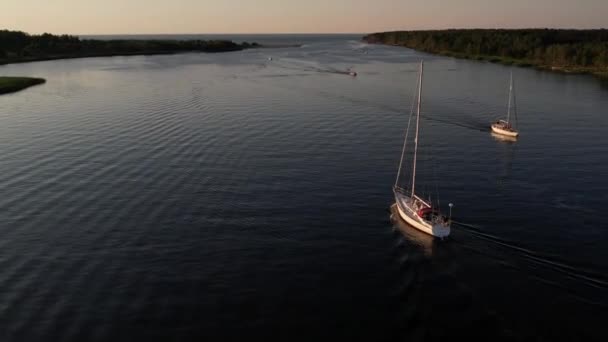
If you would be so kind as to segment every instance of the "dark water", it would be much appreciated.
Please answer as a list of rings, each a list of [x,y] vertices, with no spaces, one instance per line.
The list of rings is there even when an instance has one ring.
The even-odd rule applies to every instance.
[[[2,341],[213,340],[246,340],[260,337],[285,341],[318,339],[381,341],[443,340],[459,336],[533,341],[576,340],[606,340],[608,312],[608,225],[602,215],[608,200],[608,88],[590,77],[564,75],[514,68],[521,135],[516,143],[500,140],[490,134],[488,124],[506,111],[509,67],[419,54],[403,48],[361,45],[354,37],[309,37],[303,48],[249,50],[235,53],[95,58],[0,66],[0,74],[47,77],[47,84],[0,98],[0,336]],[[419,172],[419,188],[438,190],[443,205],[453,201],[456,224],[449,239],[436,241],[391,218],[392,187],[421,57],[426,61]],[[340,73],[351,66],[360,74],[355,78]]]

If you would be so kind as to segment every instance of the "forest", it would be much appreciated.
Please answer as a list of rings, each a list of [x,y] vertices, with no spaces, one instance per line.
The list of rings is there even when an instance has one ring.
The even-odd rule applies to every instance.
[[[259,46],[255,43],[246,43],[238,44],[232,41],[220,40],[105,40],[83,39],[76,36],[66,35],[55,35],[47,33],[39,35],[32,35],[19,31],[0,30],[0,64],[52,59],[101,56],[149,54],[166,54],[191,51],[206,52],[219,52],[236,51]]]
[[[582,30],[560,29],[450,29],[448,30],[399,31],[375,33],[364,36],[363,40],[368,43],[383,44],[401,46],[425,52],[461,58],[474,59],[523,66],[531,66],[558,71],[577,73],[590,73],[603,77],[608,77],[608,29]]]

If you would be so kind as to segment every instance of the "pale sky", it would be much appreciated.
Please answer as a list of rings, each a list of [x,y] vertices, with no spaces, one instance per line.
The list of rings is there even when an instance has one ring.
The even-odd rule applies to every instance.
[[[20,30],[36,34],[46,32],[57,34],[126,34],[191,33],[366,33],[375,31],[451,28],[510,28],[533,27],[566,28],[608,28],[608,0],[271,0],[0,0],[0,29]]]

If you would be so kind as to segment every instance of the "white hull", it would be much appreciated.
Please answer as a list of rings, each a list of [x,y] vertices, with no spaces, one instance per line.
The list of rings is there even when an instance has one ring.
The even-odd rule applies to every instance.
[[[500,134],[498,134],[492,131],[491,134],[497,141],[506,142],[515,142],[517,141],[517,137],[513,137]]]
[[[401,200],[401,202],[398,196],[396,205],[399,215],[404,220],[410,225],[415,228],[430,235],[442,238],[446,237],[450,235],[450,226],[438,223],[434,224],[429,223],[420,218],[416,213],[416,212],[411,209]]]
[[[433,256],[433,251],[435,239],[434,237],[413,227],[401,218],[398,212],[397,204],[395,203],[390,207],[391,215],[391,220],[394,224],[394,228],[404,235],[404,237],[415,244],[423,248],[424,252],[426,256]]]
[[[498,134],[500,134],[511,137],[516,137],[520,134],[518,132],[514,131],[505,130],[495,126],[496,125],[492,125],[492,131]]]

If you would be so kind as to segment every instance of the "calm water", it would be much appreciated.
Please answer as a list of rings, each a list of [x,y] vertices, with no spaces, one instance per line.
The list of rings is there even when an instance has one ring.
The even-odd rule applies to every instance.
[[[499,337],[506,340],[605,340],[608,336],[608,225],[602,215],[608,202],[608,88],[590,77],[561,75],[519,68],[513,69],[521,135],[516,143],[496,139],[488,130],[489,122],[506,112],[509,67],[426,55],[405,49],[361,44],[356,36],[274,37],[275,42],[304,43],[303,48],[263,49],[223,54],[193,54],[76,59],[1,66],[0,75],[28,75],[46,77],[47,84],[0,97],[0,331],[1,341],[89,341],[161,339],[165,341],[205,338],[216,340],[264,338],[313,341],[323,337],[372,341],[438,340],[458,336]],[[443,206],[453,201],[456,224],[449,240],[434,240],[391,218],[392,188],[421,58],[425,59],[425,68],[418,185],[438,193]],[[340,73],[351,66],[360,74],[355,78]],[[274,41],[268,36],[249,39]]]

